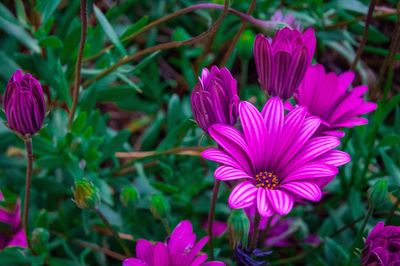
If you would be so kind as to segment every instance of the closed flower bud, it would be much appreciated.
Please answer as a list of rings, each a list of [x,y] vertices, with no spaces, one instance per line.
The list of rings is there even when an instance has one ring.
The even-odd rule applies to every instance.
[[[307,68],[310,64],[316,47],[316,41],[313,29],[309,29],[302,33],[297,30],[292,30],[288,28],[283,28],[277,32],[273,39],[267,38],[260,34],[256,38],[254,44],[254,57],[259,81],[262,88],[271,96],[278,96],[285,101],[290,98],[298,87],[303,78]]]
[[[193,115],[198,124],[203,130],[204,132],[208,133],[208,129],[214,124],[235,125],[238,115],[238,110],[239,98],[237,94],[237,83],[227,68],[220,68],[213,66],[210,71],[207,69],[203,69],[201,77],[199,78],[199,82],[195,87],[191,95],[191,104]]]
[[[244,209],[233,209],[228,219],[228,232],[230,244],[231,244],[233,248],[240,246],[244,248],[247,247],[248,241],[248,237],[250,229],[250,222],[247,216],[243,210]]]
[[[388,184],[387,180],[383,179],[379,180],[369,189],[368,194],[368,199],[370,203],[371,204],[375,207],[377,207],[385,201],[386,198],[387,200],[388,194]]]
[[[31,241],[31,245],[33,249],[37,254],[41,254],[47,250],[49,238],[50,237],[49,234],[48,230],[44,228],[36,228],[32,233]]]
[[[98,190],[93,183],[86,179],[87,178],[83,178],[77,181],[76,180],[74,190],[73,188],[74,199],[73,199],[79,208],[86,209],[92,209],[97,207],[100,202],[100,196]]]
[[[137,190],[134,186],[127,186],[123,188],[120,195],[120,200],[122,204],[126,207],[137,202],[139,198],[139,194]]]
[[[170,206],[168,200],[160,193],[156,193],[158,194],[153,194],[150,199],[150,210],[155,219],[157,219],[161,220],[166,218],[170,212]]]
[[[4,97],[4,109],[9,127],[23,136],[36,134],[41,129],[44,119],[46,110],[45,109],[45,102],[43,92],[40,83],[30,74],[24,74],[21,70],[17,70],[10,79],[7,85]]]

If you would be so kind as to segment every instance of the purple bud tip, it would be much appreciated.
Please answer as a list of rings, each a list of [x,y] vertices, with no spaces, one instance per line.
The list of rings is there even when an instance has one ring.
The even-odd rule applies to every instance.
[[[38,80],[28,73],[24,74],[22,70],[17,69],[9,81],[7,85],[4,97],[4,108],[8,125],[11,129],[22,135],[32,135],[36,133],[41,129],[44,119],[46,110],[44,97],[42,88]]]

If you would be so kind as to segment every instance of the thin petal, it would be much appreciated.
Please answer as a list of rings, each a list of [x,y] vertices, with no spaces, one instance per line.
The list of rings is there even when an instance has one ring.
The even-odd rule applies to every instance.
[[[268,217],[272,216],[275,212],[270,203],[268,202],[267,193],[266,189],[262,188],[258,188],[257,193],[257,207],[259,214],[263,217]]]
[[[163,243],[159,242],[155,245],[154,250],[154,256],[153,265],[162,266],[168,266],[170,265],[169,258],[169,254],[166,245]]]
[[[129,258],[125,259],[122,263],[122,266],[148,266],[150,265],[144,262],[139,259],[133,258]]]
[[[319,201],[323,195],[319,186],[311,182],[291,182],[281,185],[282,186],[280,187],[291,192],[301,197],[311,201]]]
[[[294,201],[292,196],[288,193],[284,191],[275,189],[276,190],[264,190],[267,192],[267,196],[268,200],[277,213],[281,215],[285,215],[289,213],[292,210]]]
[[[216,148],[209,148],[201,153],[202,157],[209,160],[214,161],[218,163],[226,165],[239,169],[243,170],[241,166],[236,162],[237,161],[228,155],[228,154],[221,150]]]
[[[262,88],[266,91],[268,91],[271,82],[272,70],[272,49],[268,40],[262,35],[258,34],[255,39],[254,46],[254,58],[259,81]]]
[[[248,207],[254,205],[257,191],[257,188],[252,183],[248,181],[244,181],[244,182],[239,183],[232,191],[229,197],[228,201],[231,208],[243,208]]]
[[[147,240],[143,239],[139,239],[137,242],[136,247],[136,256],[143,261],[151,264],[153,260],[153,254],[154,254],[153,250],[154,248],[152,244]]]
[[[253,178],[241,170],[228,166],[219,166],[214,173],[214,175],[216,179],[224,181],[229,180],[235,180],[239,179],[248,178],[252,179]]]
[[[294,171],[292,172],[284,179],[284,183],[289,183],[293,181],[297,181],[306,179],[310,179],[329,176],[336,175],[338,171],[338,169],[334,166],[328,164],[311,162],[300,167]]]
[[[330,164],[337,167],[340,166],[341,166],[351,161],[351,159],[350,155],[345,152],[337,150],[331,150],[314,160],[323,163]]]

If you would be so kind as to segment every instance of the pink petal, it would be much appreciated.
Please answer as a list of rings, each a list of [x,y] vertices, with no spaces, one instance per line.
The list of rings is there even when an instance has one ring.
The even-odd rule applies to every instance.
[[[207,262],[202,265],[204,266],[223,266],[227,265],[223,262],[217,261],[209,261],[211,262]]]
[[[206,236],[201,239],[195,244],[190,252],[191,253],[187,255],[190,257],[192,257],[194,258],[201,250],[205,245],[208,242],[209,238],[210,237]]]
[[[262,35],[258,34],[255,39],[254,46],[254,58],[259,81],[262,88],[266,91],[270,88],[270,80],[272,75],[271,70],[272,72],[272,50],[268,40]]]
[[[234,167],[235,168],[243,170],[241,166],[236,162],[237,161],[223,151],[219,149],[215,148],[209,148],[201,153],[202,157],[209,160],[214,161],[218,163]]]
[[[122,263],[122,266],[148,266],[152,264],[148,264],[144,262],[139,259],[133,258],[129,258],[125,259]]]
[[[239,183],[232,191],[229,197],[228,201],[231,208],[243,208],[248,207],[254,204],[255,203],[254,201],[256,197],[257,189],[252,183],[248,181],[244,181],[244,182]]]
[[[338,170],[337,168],[331,165],[323,163],[318,163],[312,162],[304,165],[300,167],[292,172],[284,179],[284,183],[289,183],[293,181],[323,177],[335,175],[337,174]]]
[[[260,170],[264,165],[265,148],[265,144],[266,136],[265,137],[266,128],[262,117],[260,113],[251,103],[247,102],[241,102],[239,105],[239,114],[243,130],[252,160],[254,167],[255,165],[256,170]]]
[[[321,188],[320,190],[319,186],[311,182],[291,182],[281,185],[282,186],[280,187],[291,192],[303,198],[307,199],[311,201],[318,201],[321,199],[322,195]]]
[[[228,180],[235,180],[237,179],[248,178],[252,179],[253,178],[246,173],[241,170],[228,166],[219,166],[214,173],[215,178],[219,180],[225,181]]]
[[[268,217],[272,216],[275,212],[270,203],[268,202],[267,193],[266,189],[262,188],[258,188],[257,193],[257,207],[259,214],[263,217]]]
[[[152,243],[147,240],[143,239],[139,239],[137,242],[136,247],[136,257],[140,259],[144,262],[151,264],[153,260],[153,256],[154,252],[153,251],[154,247],[153,247]]]
[[[314,30],[313,28],[309,28],[305,31],[304,32],[302,38],[303,39],[308,52],[308,64],[311,64],[312,59],[315,51],[316,45],[316,39],[315,35]]]
[[[202,254],[198,256],[197,256],[191,263],[190,262],[190,266],[197,266],[201,265],[206,261],[208,257],[207,254]],[[175,264],[176,265],[189,265],[189,264]]]
[[[294,201],[292,196],[286,192],[281,190],[275,190],[264,190],[267,192],[267,196],[268,200],[277,213],[281,215],[285,215],[289,213],[293,207],[293,205]]]
[[[337,167],[337,166],[341,166],[351,161],[351,159],[350,155],[345,152],[337,150],[331,150],[314,160],[323,163],[330,164]]]
[[[154,248],[154,256],[153,265],[162,266],[168,266],[170,265],[169,258],[169,254],[167,248],[165,244],[160,242],[157,242]],[[172,254],[171,254],[172,256],[174,255]]]

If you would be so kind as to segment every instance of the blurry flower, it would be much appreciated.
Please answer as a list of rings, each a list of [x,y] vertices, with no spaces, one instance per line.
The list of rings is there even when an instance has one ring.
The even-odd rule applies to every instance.
[[[262,88],[272,96],[278,96],[284,100],[290,98],[298,87],[305,74],[307,68],[310,64],[316,47],[316,41],[313,29],[310,28],[303,33],[297,30],[292,30],[286,27],[278,31],[273,39],[267,38],[260,34],[256,38],[254,44],[254,57],[259,81]]]
[[[384,226],[384,222],[379,222],[373,229],[368,236],[366,240],[365,247],[362,253],[361,264],[364,266],[391,266],[400,265],[400,226]]]
[[[7,85],[4,97],[4,108],[7,120],[8,126],[13,130],[24,136],[27,135],[32,135],[36,133],[41,129],[44,119],[46,110],[45,109],[45,102],[43,92],[40,83],[30,74],[24,74],[21,70],[17,70],[10,79]]]
[[[129,207],[128,206],[137,202],[139,198],[139,193],[136,188],[137,187],[131,186],[127,186],[123,188],[120,195],[120,200],[125,207]]]
[[[227,230],[227,223],[222,221],[215,221],[217,220],[213,221],[212,229],[213,237],[219,237],[224,234]],[[203,227],[206,231],[208,227],[208,222],[205,222],[203,225]]]
[[[0,207],[0,223],[5,225],[0,232],[0,250],[9,247],[16,247],[27,248],[27,239],[24,230],[21,224],[20,203],[18,200],[15,204],[11,209],[3,207]],[[4,200],[3,194],[0,191],[0,201]],[[2,230],[6,228],[10,230]]]
[[[340,144],[339,139],[330,136],[312,137],[320,124],[320,120],[316,117],[306,117],[306,108],[298,107],[290,112],[285,116],[282,100],[277,97],[272,97],[265,105],[261,113],[250,102],[241,102],[239,106],[239,115],[241,123],[242,132],[231,126],[223,125],[215,125],[210,128],[209,132],[211,136],[218,144],[220,148],[210,148],[202,153],[202,157],[222,164],[214,173],[215,178],[223,181],[240,180],[229,196],[229,204],[231,208],[244,208],[256,205],[261,216],[270,216],[276,213],[284,216],[291,211],[295,199],[300,198],[311,201],[319,201],[322,195],[320,184],[326,182],[325,178],[335,176],[338,171],[337,166],[347,163],[351,159],[346,152],[332,150]]]
[[[238,246],[240,246],[245,248],[247,247],[250,228],[250,222],[247,216],[244,212],[244,211],[240,209],[238,210],[233,210],[230,215],[228,219],[229,240],[234,249]]]
[[[78,207],[84,209],[86,208],[91,209],[96,208],[100,202],[100,197],[99,192],[97,188],[92,182],[85,178],[83,178],[76,181],[75,182],[75,186],[73,190],[74,200]]]
[[[247,248],[243,248],[239,246],[234,249],[234,254],[236,258],[240,264],[238,265],[253,266],[263,266],[268,265],[268,262],[263,258],[273,253],[270,251],[263,251],[259,249],[257,249],[251,250]]]
[[[284,16],[281,10],[277,10],[273,15],[271,18],[271,21],[283,22],[285,23],[293,29],[300,30],[300,27],[295,18],[291,13],[288,13],[285,15]]]
[[[170,206],[168,200],[160,193],[156,193],[151,196],[150,201],[150,210],[154,218],[161,220],[162,219],[166,218],[170,212]]]
[[[201,238],[196,244],[196,236],[193,231],[192,225],[189,221],[185,220],[177,225],[171,234],[166,243],[161,242],[157,242],[153,244],[150,241],[142,239],[138,240],[136,246],[136,258],[128,258],[123,261],[123,266],[156,266],[160,265],[167,266],[172,266],[176,265],[183,266],[201,265],[214,266],[219,266],[226,265],[222,262],[215,261],[211,262],[205,262],[208,258],[207,254],[199,252],[208,241],[208,237]]]
[[[295,97],[296,103],[307,108],[309,115],[321,117],[322,124],[319,130],[326,135],[330,135],[340,137],[344,136],[344,132],[337,130],[344,127],[352,127],[368,123],[368,120],[359,116],[370,112],[376,109],[377,105],[375,103],[364,101],[363,96],[368,90],[367,86],[363,85],[355,87],[351,91],[347,90],[354,78],[354,73],[349,71],[339,75],[332,72],[326,73],[322,65],[319,64],[309,67]]]
[[[194,117],[200,127],[207,133],[210,126],[216,124],[235,125],[237,118],[237,109],[239,101],[239,98],[237,94],[237,82],[232,76],[228,69],[224,67],[220,69],[213,65],[211,72],[207,69],[203,69],[201,77],[199,78],[199,82],[195,87],[191,95],[191,104]]]

